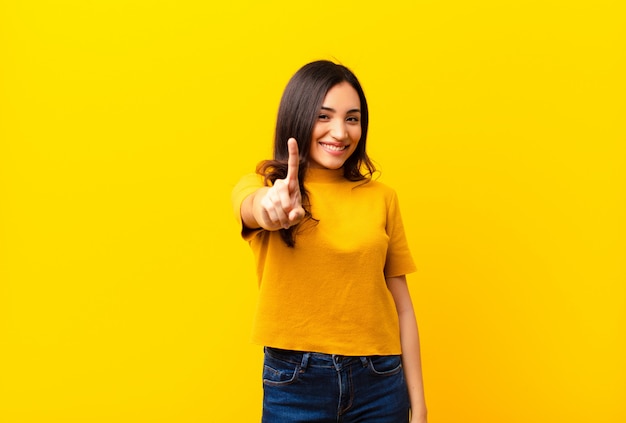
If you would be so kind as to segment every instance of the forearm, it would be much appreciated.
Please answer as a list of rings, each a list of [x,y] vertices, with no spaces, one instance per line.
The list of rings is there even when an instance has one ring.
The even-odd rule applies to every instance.
[[[244,199],[241,205],[240,211],[242,222],[245,228],[252,229],[260,228],[262,225],[257,219],[255,213],[255,207],[258,209],[259,207],[259,201],[262,196],[266,193],[268,189],[267,187],[263,187],[254,192]],[[256,214],[259,214],[257,209]]]
[[[402,357],[405,377],[410,398],[412,413],[411,423],[426,423],[426,416],[427,412],[426,408],[423,383],[420,348],[420,343],[418,329],[415,314],[405,276],[391,277],[387,278],[387,284],[395,303],[399,320]]]
[[[410,398],[412,419],[413,422],[425,422],[427,413],[425,401],[421,361],[420,345],[418,329],[415,317],[413,310],[406,310],[399,314],[403,365]]]

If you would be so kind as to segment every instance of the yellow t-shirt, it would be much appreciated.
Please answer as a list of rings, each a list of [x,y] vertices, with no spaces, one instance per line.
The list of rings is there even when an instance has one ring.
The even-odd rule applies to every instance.
[[[342,169],[336,170],[309,169],[305,181],[311,205],[310,210],[315,221],[308,220],[298,229],[295,248],[290,248],[282,240],[279,233],[264,230],[242,231],[243,237],[249,242],[255,258],[259,287],[259,298],[253,329],[253,341],[261,345],[285,349],[346,355],[388,355],[401,353],[398,319],[393,299],[387,287],[385,278],[415,272],[415,267],[407,243],[395,191],[379,182],[349,181],[344,178]],[[234,189],[232,196],[234,212],[240,223],[240,207],[243,200],[264,184],[260,175],[251,174],[243,177]]]

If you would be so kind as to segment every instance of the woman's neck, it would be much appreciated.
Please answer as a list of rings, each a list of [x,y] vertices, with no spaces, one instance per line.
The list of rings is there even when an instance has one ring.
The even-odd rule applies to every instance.
[[[344,168],[335,169],[319,168],[313,167],[309,167],[306,172],[306,182],[328,183],[333,182],[337,182],[345,180],[344,175]]]

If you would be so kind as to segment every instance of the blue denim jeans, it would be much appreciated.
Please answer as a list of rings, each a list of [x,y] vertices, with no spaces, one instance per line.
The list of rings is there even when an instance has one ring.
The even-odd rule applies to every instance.
[[[410,404],[400,355],[363,357],[345,356],[289,351],[266,347],[265,352],[263,379],[264,393],[262,422],[267,423],[357,423],[408,423]]]

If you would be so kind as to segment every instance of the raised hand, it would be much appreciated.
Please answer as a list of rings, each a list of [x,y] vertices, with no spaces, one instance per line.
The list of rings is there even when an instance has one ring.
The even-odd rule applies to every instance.
[[[288,169],[286,178],[275,180],[273,186],[266,190],[265,195],[261,196],[258,206],[254,208],[254,213],[256,220],[261,227],[268,230],[277,230],[282,228],[286,229],[299,223],[306,215],[301,203],[301,196],[298,177],[299,163],[299,154],[297,142],[294,138],[290,138],[287,143],[289,155],[288,158]]]

